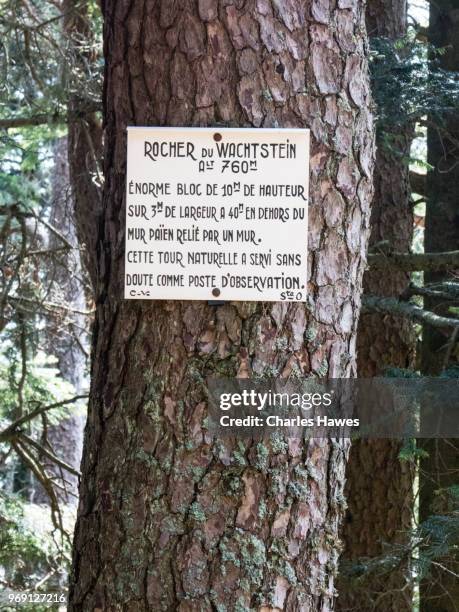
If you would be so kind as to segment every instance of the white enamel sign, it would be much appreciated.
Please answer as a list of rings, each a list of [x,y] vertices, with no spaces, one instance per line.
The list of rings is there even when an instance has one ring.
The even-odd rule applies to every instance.
[[[141,128],[132,126],[128,131],[125,274],[125,298],[130,299],[281,301],[304,301],[306,297],[309,148],[309,131],[300,129]]]

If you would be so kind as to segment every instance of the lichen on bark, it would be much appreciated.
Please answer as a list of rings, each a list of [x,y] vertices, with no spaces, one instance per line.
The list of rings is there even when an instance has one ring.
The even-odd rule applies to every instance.
[[[99,231],[97,297],[90,408],[85,443],[80,509],[75,538],[70,610],[200,610],[332,610],[339,544],[338,536],[347,445],[332,441],[267,441],[263,451],[257,442],[212,439],[205,426],[207,409],[204,382],[207,374],[246,377],[271,371],[286,377],[294,370],[302,375],[351,376],[355,371],[355,338],[368,233],[369,205],[372,196],[373,130],[369,99],[363,5],[360,1],[341,2],[336,8],[319,1],[220,0],[212,1],[107,0],[104,7],[106,68],[105,105],[106,134],[103,221]],[[126,125],[308,127],[312,130],[308,289],[307,304],[232,303],[217,307],[200,302],[124,302],[122,298]],[[350,138],[343,147],[342,132]]]

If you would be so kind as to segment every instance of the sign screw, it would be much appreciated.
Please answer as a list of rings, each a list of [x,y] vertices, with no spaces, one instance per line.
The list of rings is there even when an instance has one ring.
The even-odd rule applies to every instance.
[[[221,293],[220,289],[216,288],[215,287],[212,291],[212,295],[215,297],[219,297]]]
[[[216,142],[220,142],[222,139],[222,135],[219,133],[215,133],[214,135],[214,139]]]

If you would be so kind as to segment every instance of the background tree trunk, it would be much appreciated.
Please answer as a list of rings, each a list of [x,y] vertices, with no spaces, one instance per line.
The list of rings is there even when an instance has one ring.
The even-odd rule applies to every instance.
[[[76,395],[82,395],[88,384],[87,369],[87,358],[89,347],[89,321],[85,315],[70,312],[67,321],[58,320],[55,315],[48,318],[46,327],[47,339],[47,352],[57,358],[57,367],[63,379],[74,386]],[[78,244],[76,234],[72,194],[69,177],[67,138],[63,137],[58,140],[54,146],[54,157],[52,181],[52,206],[50,214],[50,221],[53,226],[72,245]],[[48,275],[53,281],[56,294],[49,297],[51,302],[66,304],[72,309],[82,312],[87,311],[87,301],[85,291],[85,275],[81,262],[79,250],[73,250],[49,260]],[[59,424],[48,427],[47,439],[55,455],[74,468],[79,471],[83,444],[84,414],[75,414],[61,420]],[[58,498],[67,504],[77,505],[78,479],[44,458],[42,459],[47,471],[61,487],[57,491]],[[34,498],[35,502],[47,503],[48,497],[39,483]],[[62,246],[62,241],[50,232],[47,247],[51,250]]]
[[[429,252],[447,251],[457,249],[459,244],[459,149],[457,144],[459,137],[459,120],[456,112],[447,115],[439,130],[434,124],[428,130],[428,162],[433,168],[427,175],[426,185],[427,199],[425,229],[425,250]],[[449,496],[444,494],[445,489],[458,483],[459,465],[459,454],[456,440],[422,440],[422,448],[429,454],[420,463],[420,520],[424,521],[432,514],[444,514],[451,511]],[[421,584],[420,592],[421,602],[421,612],[451,612],[457,609],[459,598],[459,557],[453,552],[450,557],[440,561],[447,571],[433,567],[430,574]],[[443,70],[459,71],[459,14],[457,2],[441,0],[430,6],[429,41],[436,47],[447,49],[439,58]],[[422,370],[425,375],[440,375],[446,368],[459,365],[458,336],[451,334],[451,329],[441,329],[425,326],[423,331],[422,352]],[[459,270],[451,270],[447,272],[425,272],[425,284],[458,278]],[[448,316],[448,305],[432,298],[425,298],[425,307],[439,315]]]
[[[406,541],[406,534],[412,526],[413,486],[414,470],[411,464],[399,460],[400,442],[396,440],[357,440],[352,445],[346,472],[345,492],[348,508],[343,527],[344,551],[342,559],[344,574],[348,573],[345,567],[363,557],[378,557],[389,545]],[[378,146],[374,176],[375,191],[372,205],[370,247],[385,242],[390,250],[404,253],[410,251],[413,234],[413,213],[410,198],[409,171],[408,160],[412,136],[411,127],[394,130],[382,125],[379,129]],[[415,342],[411,321],[386,314],[366,313],[361,316],[358,328],[358,375],[363,378],[381,375],[386,367],[407,368],[413,365]],[[400,612],[412,610],[412,592],[410,588],[403,589],[409,579],[409,560],[396,567],[390,574],[370,575],[367,571],[357,589],[355,583],[344,576],[339,587],[338,609],[343,610],[367,611],[371,610]],[[407,25],[406,0],[370,0],[365,14],[369,37],[385,37],[395,40],[405,36]],[[398,297],[409,285],[409,273],[396,271],[384,274],[379,270],[367,270],[364,275],[364,292],[373,295]]]
[[[93,44],[95,36],[91,21],[91,13],[88,0],[76,4],[71,0],[64,0],[64,29],[70,48],[69,55],[75,63],[74,71],[68,70],[68,87],[69,93],[68,116],[80,116],[79,120],[68,121],[68,160],[72,195],[75,202],[75,215],[76,229],[80,245],[84,248],[84,262],[94,289],[96,284],[97,268],[97,247],[99,238],[98,234],[102,209],[102,193],[103,183],[102,170],[103,132],[99,114],[95,112],[82,114],[81,110],[90,105],[87,92],[79,90],[82,82],[74,77],[75,69],[91,78],[91,74],[97,70],[91,66],[101,59],[95,55]]]
[[[294,369],[323,376],[351,376],[355,368],[355,341],[372,190],[373,148],[362,3],[343,0],[336,9],[321,1],[206,0],[192,1],[105,1],[105,180],[103,225],[97,265],[99,270],[90,409],[85,441],[79,513],[75,538],[70,610],[248,610],[332,610],[339,547],[338,528],[342,512],[346,445],[322,439],[301,445],[279,439],[263,443],[212,440],[206,430],[205,375],[230,376],[268,373],[286,377]],[[308,304],[237,303],[214,306],[201,302],[123,302],[124,205],[127,125],[223,125],[266,127],[312,127],[309,298]]]
[[[63,0],[63,26],[68,56],[70,64],[65,75],[68,95],[68,116],[74,119],[67,124],[68,136],[58,141],[55,147],[54,171],[52,185],[53,205],[51,220],[54,225],[71,243],[80,245],[80,251],[61,258],[54,270],[50,271],[58,281],[73,308],[84,312],[92,302],[97,270],[96,259],[99,221],[101,212],[102,166],[102,128],[100,118],[96,112],[89,113],[84,111],[91,102],[88,98],[88,92],[81,89],[81,74],[89,76],[97,59],[94,54],[93,40],[95,35],[92,26],[88,1],[76,5],[70,0]],[[70,326],[71,334],[64,334],[56,321],[55,329],[50,325],[49,352],[58,358],[58,367],[63,378],[73,384],[78,395],[87,383],[86,361],[89,344],[88,333],[91,323],[86,316],[75,314],[73,318],[74,324]],[[49,441],[59,457],[72,466],[79,470],[82,450],[84,415],[76,415],[49,429]],[[78,490],[77,478],[44,461],[48,469],[59,480],[65,479],[66,486],[59,496],[65,503],[76,503]],[[42,488],[38,487],[36,500],[46,502],[47,497]]]

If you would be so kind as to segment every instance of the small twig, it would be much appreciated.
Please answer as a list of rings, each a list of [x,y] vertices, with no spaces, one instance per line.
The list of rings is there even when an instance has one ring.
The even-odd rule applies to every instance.
[[[41,580],[34,585],[33,590],[36,591],[41,587],[54,575],[55,575],[56,571],[55,569],[52,569],[49,573],[44,576]]]

